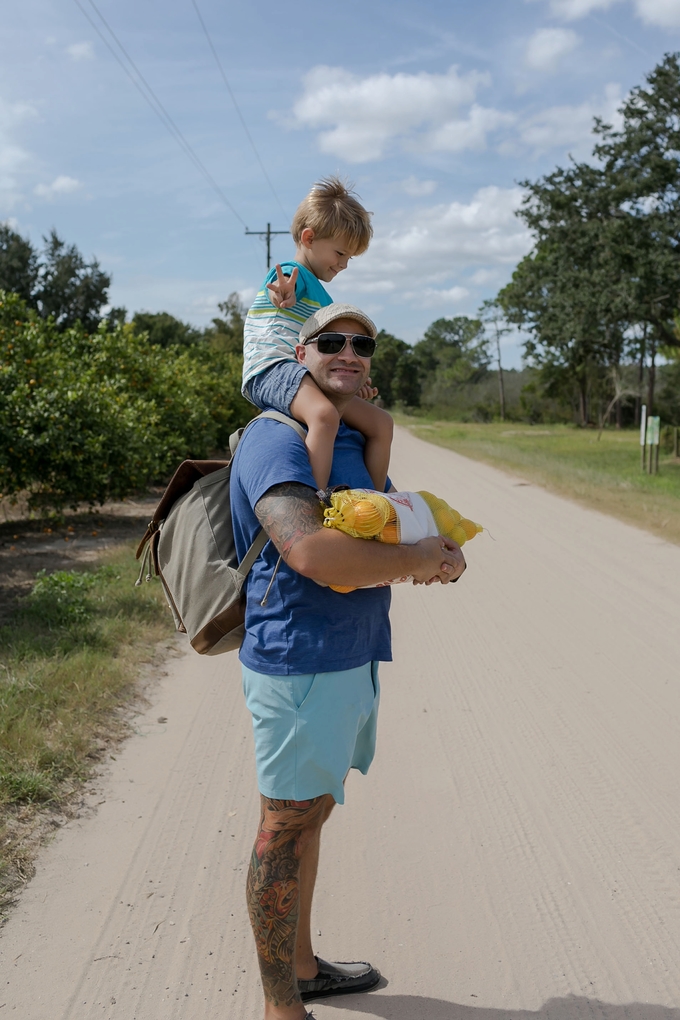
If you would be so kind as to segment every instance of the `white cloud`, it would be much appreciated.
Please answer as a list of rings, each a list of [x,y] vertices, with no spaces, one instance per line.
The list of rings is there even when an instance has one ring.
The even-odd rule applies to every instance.
[[[238,293],[241,300],[247,307],[251,306],[258,292],[258,287],[249,286],[238,290]]]
[[[52,200],[61,195],[65,195],[74,193],[82,188],[82,183],[76,179],[66,175],[60,175],[50,184],[38,184],[34,190],[36,195],[48,200]]]
[[[401,182],[401,189],[407,194],[413,197],[424,197],[431,194],[436,190],[437,184],[435,180],[420,180],[414,176],[410,176]]]
[[[344,283],[344,289],[363,294],[390,294],[397,290],[397,284],[394,280],[388,279],[371,279],[370,275],[363,278],[360,274],[352,273],[352,283],[350,286],[348,278],[343,278],[339,281],[341,291]]]
[[[522,198],[522,189],[491,186],[479,189],[469,202],[441,203],[392,216],[391,223],[376,223],[376,238],[366,254],[352,263],[351,269],[335,280],[332,292],[350,298],[352,294],[383,295],[395,303],[406,301],[428,305],[458,303],[470,294],[470,285],[477,285],[470,271],[507,272],[531,247],[531,236],[514,214]]]
[[[462,76],[454,65],[445,74],[417,73],[379,74],[362,78],[343,69],[320,66],[314,68],[304,77],[304,94],[294,103],[291,127],[319,130],[318,143],[322,151],[356,163],[382,159],[392,139],[403,138],[410,148],[425,139],[428,148],[455,151],[468,147],[483,148],[486,133],[500,124],[506,115],[474,105],[467,116],[461,116],[460,110],[473,104],[478,87],[489,84],[489,75],[473,71]]]
[[[218,307],[219,303],[225,301],[226,295],[222,292],[214,290],[212,292],[200,293],[191,302],[188,318],[190,322],[210,320],[214,317],[219,317],[223,314]],[[249,286],[237,290],[236,292],[243,304],[250,308],[259,288]]]
[[[605,10],[620,0],[550,0],[550,8],[554,14],[566,20],[575,20],[585,16],[596,10]]]
[[[7,210],[13,207],[19,199],[20,195],[18,174],[25,170],[31,158],[29,153],[14,139],[14,131],[21,124],[35,116],[35,109],[28,103],[6,103],[0,98],[0,216],[4,216]]]
[[[680,28],[680,0],[633,0],[633,7],[636,14],[643,22],[663,28]],[[558,17],[568,21],[576,20],[586,16],[594,11],[608,9],[621,0],[549,0],[552,13]]]
[[[473,104],[466,118],[448,121],[429,134],[424,141],[427,148],[437,151],[459,152],[467,149],[482,150],[486,147],[487,134],[506,124],[512,123],[515,119],[514,115]]]
[[[498,267],[494,269],[480,269],[473,273],[470,279],[472,283],[478,286],[482,286],[493,282],[496,283],[499,279]]]
[[[605,96],[599,101],[587,100],[579,105],[571,106],[567,105],[550,107],[528,119],[520,129],[520,139],[538,153],[557,147],[570,147],[573,152],[584,154],[592,148],[593,140],[592,134],[593,118],[598,115],[608,123],[618,126],[621,119],[617,111],[622,101],[620,86],[611,82],[605,88]]]
[[[93,45],[91,41],[84,41],[69,45],[66,49],[67,54],[75,61],[88,60],[93,60],[95,55]]]
[[[193,299],[191,303],[192,314],[189,321],[194,321],[198,317],[203,319],[219,315],[218,303],[224,299],[214,292],[212,293],[203,293]]]
[[[635,0],[635,8],[638,15],[644,22],[664,28],[680,28],[680,0]]]
[[[224,301],[231,292],[236,291],[247,306],[251,304],[258,289],[245,284],[242,276],[216,279],[197,279],[190,277],[153,276],[147,273],[143,261],[138,263],[126,258],[122,267],[114,273],[114,278],[110,293],[110,305],[127,307],[130,315],[138,310],[167,311],[183,321],[200,325],[209,325],[213,317],[218,317],[222,315],[217,306],[219,301]],[[106,267],[108,260],[101,258],[101,263]]]
[[[528,67],[534,70],[546,71],[555,70],[561,57],[572,51],[581,42],[578,36],[572,29],[560,28],[542,28],[537,30],[528,42],[525,55],[525,61]]]
[[[458,286],[454,286],[447,289],[426,288],[421,292],[415,292],[409,296],[418,304],[424,307],[438,307],[442,305],[456,305],[469,296],[470,292],[466,287]]]

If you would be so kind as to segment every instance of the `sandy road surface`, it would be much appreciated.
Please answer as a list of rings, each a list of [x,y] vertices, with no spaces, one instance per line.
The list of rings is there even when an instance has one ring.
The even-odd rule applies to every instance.
[[[402,488],[431,488],[491,530],[468,546],[469,571],[458,586],[394,591],[395,664],[382,667],[383,698],[378,758],[369,777],[351,776],[346,807],[336,809],[326,834],[316,910],[318,952],[335,959],[370,958],[390,980],[374,994],[321,1002],[314,1009],[319,1020],[592,1020],[680,1020],[680,683],[678,609],[680,549],[399,431],[392,474]],[[244,910],[243,883],[256,817],[249,723],[242,704],[235,656],[205,660],[182,651],[169,661],[150,710],[139,718],[138,730],[93,789],[94,816],[71,822],[42,855],[37,875],[1,936],[0,1020],[241,1020],[261,1018],[256,967]]]

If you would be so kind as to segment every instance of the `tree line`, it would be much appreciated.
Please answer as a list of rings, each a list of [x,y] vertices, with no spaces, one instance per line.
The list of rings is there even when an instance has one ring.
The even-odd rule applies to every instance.
[[[163,480],[184,457],[203,457],[228,448],[228,435],[251,418],[256,411],[240,394],[245,309],[236,292],[223,301],[209,326],[201,330],[166,312],[137,311],[129,319],[127,309],[107,306],[111,279],[94,259],[87,261],[74,245],[69,245],[53,231],[38,249],[6,224],[0,226],[0,495],[12,499],[23,493],[32,510],[119,498],[154,481]],[[372,370],[384,404],[417,408],[429,400],[445,405],[455,391],[484,377],[489,357],[481,321],[462,317],[435,321],[414,348],[382,330]]]
[[[636,423],[641,401],[670,424],[680,424],[680,56],[671,53],[626,97],[618,127],[595,119],[592,158],[571,162],[534,181],[523,181],[524,199],[518,214],[532,233],[533,247],[495,298],[484,303],[477,315],[436,319],[413,346],[382,329],[371,371],[385,406],[479,419],[573,420],[583,425],[611,420],[620,425]],[[108,307],[109,275],[52,231],[38,249],[6,224],[0,226],[0,494],[12,497],[25,491],[33,507],[101,501],[162,478],[185,456],[200,457],[226,447],[229,433],[252,416],[253,408],[240,396],[244,309],[237,294],[230,295],[208,327],[200,330],[165,312],[152,313]],[[500,339],[512,328],[523,333],[526,370],[520,373],[503,370]]]
[[[637,415],[641,400],[655,411],[662,402],[664,413],[678,423],[680,376],[680,334],[677,320],[680,298],[680,54],[667,54],[640,86],[634,87],[620,109],[621,124],[616,128],[596,117],[593,129],[595,141],[590,161],[574,161],[534,181],[522,181],[526,193],[519,214],[534,238],[533,250],[518,264],[510,282],[497,294],[496,305],[509,322],[529,335],[524,347],[527,364],[536,368],[543,392],[572,406],[578,421],[585,425],[597,417],[596,408],[614,411],[618,425]],[[662,392],[658,393],[658,356],[666,360]]]

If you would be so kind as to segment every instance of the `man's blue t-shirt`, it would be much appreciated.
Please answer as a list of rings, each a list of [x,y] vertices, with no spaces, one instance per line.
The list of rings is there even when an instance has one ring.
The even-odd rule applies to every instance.
[[[352,669],[374,660],[392,660],[389,609],[391,596],[389,588],[369,588],[343,594],[324,587],[292,570],[282,561],[264,607],[261,603],[280,555],[270,540],[256,561],[247,579],[246,634],[239,654],[243,664],[258,672],[277,675],[294,675]],[[284,423],[262,418],[249,427],[236,451],[231,477],[231,504],[236,550],[240,562],[261,527],[252,509],[271,487],[286,482],[298,482],[316,490],[306,448],[297,433]],[[341,423],[336,440],[330,485],[347,484],[353,487],[374,487],[364,464],[364,436]]]

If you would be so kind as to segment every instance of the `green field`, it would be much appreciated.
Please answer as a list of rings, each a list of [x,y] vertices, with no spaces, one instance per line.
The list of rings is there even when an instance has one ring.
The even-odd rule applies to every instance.
[[[0,912],[15,887],[30,876],[35,846],[35,821],[41,810],[62,810],[109,746],[128,731],[123,709],[134,700],[139,666],[154,659],[156,643],[175,631],[158,583],[134,587],[137,565],[130,545],[105,553],[93,569],[39,574],[30,594],[21,601],[10,623],[0,628]]]
[[[680,461],[669,452],[661,451],[658,474],[651,476],[642,472],[640,462],[639,431],[606,429],[598,441],[597,430],[561,425],[527,425],[515,423],[459,423],[396,415],[395,420],[420,438],[448,448],[473,459],[480,460],[543,486],[551,491],[645,529],[670,541],[680,544]]]

